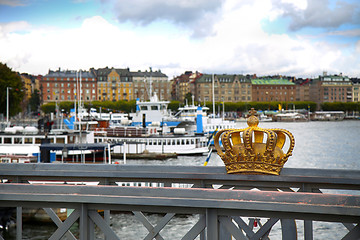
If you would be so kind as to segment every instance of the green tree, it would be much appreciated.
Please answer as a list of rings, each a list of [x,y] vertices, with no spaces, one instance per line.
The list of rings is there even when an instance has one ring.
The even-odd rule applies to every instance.
[[[192,94],[193,93],[189,92],[187,93],[186,94],[184,99],[184,103],[186,103],[187,100],[188,104],[192,104]]]
[[[34,112],[38,111],[40,104],[40,97],[39,90],[37,89],[35,89],[33,93],[32,93],[29,101],[30,109],[33,113]]]
[[[10,69],[6,64],[0,63],[0,113],[3,113],[6,117],[7,107],[7,88],[9,88],[9,115],[11,116],[15,115],[21,111],[21,107],[20,105],[24,95],[22,91],[23,84],[20,76],[15,72]]]

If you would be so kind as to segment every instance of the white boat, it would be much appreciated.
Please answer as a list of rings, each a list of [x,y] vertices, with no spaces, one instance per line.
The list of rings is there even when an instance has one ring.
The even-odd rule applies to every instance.
[[[129,117],[132,122],[132,126],[147,126],[153,123],[158,123],[162,125],[166,124],[169,127],[175,127],[182,121],[173,116],[168,108],[169,101],[160,101],[155,93],[148,102],[137,100],[136,103],[136,113],[130,113]]]
[[[38,160],[35,162],[40,162],[40,157],[41,147],[45,144],[63,146],[62,150],[53,150],[49,155],[47,161],[67,161],[80,162],[81,156],[84,156],[89,155],[93,157],[95,152],[90,149],[73,149],[74,147],[67,152],[65,157],[63,153],[63,147],[82,144],[94,144],[94,132],[90,131],[86,131],[58,129],[52,129],[49,133],[39,132],[36,127],[32,127],[27,131],[16,131],[11,129],[6,131],[0,132],[0,162],[34,162],[34,158]]]
[[[288,112],[286,113],[279,113],[274,115],[273,117],[273,121],[282,122],[303,122],[308,121],[308,118],[303,114],[296,112]]]
[[[344,120],[345,116],[345,113],[342,111],[315,111],[315,113],[311,114],[311,120],[316,121],[340,121]]]
[[[189,131],[199,133],[210,134],[218,130],[236,128],[236,122],[223,119],[224,118],[214,116],[214,115],[209,116],[206,112],[210,109],[205,106],[195,106],[194,103],[194,98],[192,105],[186,105],[177,109],[180,111],[176,115],[182,122],[177,127],[185,127]]]
[[[100,143],[111,143],[123,145],[121,146],[114,147],[114,153],[129,153],[133,154],[150,153],[174,153],[178,155],[185,155],[204,154],[208,152],[208,138],[203,135],[188,135],[185,133],[185,129],[174,128],[174,134],[162,134],[161,127],[146,127],[148,128],[134,127],[126,127],[111,129],[107,129],[105,135],[103,131],[99,134],[95,133],[95,142]]]

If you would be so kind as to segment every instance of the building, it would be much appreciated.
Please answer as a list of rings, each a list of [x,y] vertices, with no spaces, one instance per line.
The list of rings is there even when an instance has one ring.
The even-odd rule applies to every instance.
[[[96,69],[92,68],[90,69],[93,74],[95,75],[97,82],[97,95],[96,99],[100,101],[103,101],[108,100],[108,91],[110,95],[110,90],[109,88],[109,92],[107,88],[108,76],[111,71],[112,70],[107,67],[106,68],[102,68]]]
[[[195,80],[195,84],[194,91],[195,99],[200,102],[204,101],[227,102],[248,102],[252,101],[251,82],[248,78],[242,75],[230,75],[224,74],[220,75],[202,74]],[[213,86],[214,88],[214,95],[213,92]]]
[[[152,95],[156,94],[159,98],[159,100],[167,100],[171,99],[171,87],[172,81],[169,81],[167,76],[159,70],[154,72],[150,67],[150,71],[141,72],[143,71],[131,72],[133,84],[133,88],[134,98],[143,101],[149,100]]]
[[[98,101],[114,101],[125,100],[129,101],[133,99],[133,93],[132,76],[128,68],[124,69],[106,68],[102,69],[95,70],[95,74],[97,75],[98,83],[97,81],[98,95]]]
[[[56,71],[50,70],[41,80],[41,84],[43,100],[43,103],[54,102],[74,101],[74,100],[79,98],[83,101],[89,102],[97,99],[97,84],[95,76],[93,72],[89,71],[61,70],[60,68]]]
[[[302,78],[295,80],[296,88],[296,101],[310,101],[310,84],[312,80],[313,79],[306,78],[308,79],[300,79]]]
[[[352,94],[353,88],[352,83],[348,77],[340,75],[329,75],[324,71],[323,75],[311,81],[310,92],[310,100],[315,102],[319,105],[325,102],[351,102],[353,99],[353,92]]]
[[[33,92],[34,91],[33,88],[35,81],[34,82],[35,77],[28,74],[20,74],[21,79],[23,84],[23,89],[22,89],[24,93],[24,97],[23,101],[27,101],[26,102],[30,99],[31,95]]]
[[[286,79],[261,79],[251,79],[252,85],[252,93],[253,101],[262,102],[285,101],[283,102],[296,101],[296,87],[294,83]]]
[[[353,98],[352,101],[355,102],[360,102],[360,78],[351,78],[351,81],[353,86],[352,90],[353,94]]]
[[[180,101],[184,101],[186,94],[191,93],[193,94],[190,89],[191,82],[190,77],[194,74],[190,71],[186,71],[185,73],[180,75],[180,76],[174,78],[173,80],[173,84],[172,88],[173,90],[172,99],[175,100]]]

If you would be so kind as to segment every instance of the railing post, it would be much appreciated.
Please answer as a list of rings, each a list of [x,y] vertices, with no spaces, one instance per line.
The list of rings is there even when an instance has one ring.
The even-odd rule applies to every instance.
[[[106,223],[107,224],[110,226],[110,210],[104,210],[104,220]],[[107,239],[105,235],[104,238],[106,240]]]
[[[304,220],[304,239],[307,240],[313,240],[313,222],[310,220]]]
[[[80,240],[87,240],[88,238],[88,210],[86,204],[81,204],[80,219],[79,234],[80,232]]]
[[[307,240],[313,240],[313,224],[312,220],[304,220],[304,239]],[[310,186],[304,183],[303,184],[303,192],[312,192],[312,190]]]
[[[16,238],[17,240],[21,240],[22,238],[22,207],[17,207],[16,210]]]
[[[215,209],[206,209],[206,234],[207,240],[218,240],[218,227],[217,210]]]

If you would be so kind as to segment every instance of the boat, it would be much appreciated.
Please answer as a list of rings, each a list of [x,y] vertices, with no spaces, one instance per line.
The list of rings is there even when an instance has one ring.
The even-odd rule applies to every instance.
[[[174,115],[177,116],[181,122],[177,127],[180,128],[184,127],[187,131],[191,132],[208,134],[209,135],[216,131],[224,129],[236,128],[236,121],[226,120],[224,118],[215,116],[214,114],[210,115],[206,112],[210,109],[205,106],[195,106],[194,101],[194,96],[193,96],[191,105],[187,104],[183,107],[178,108],[178,113]]]
[[[87,159],[91,162],[103,162],[104,151],[109,151],[108,148],[113,146],[94,146],[94,132],[87,129],[81,129],[84,125],[89,126],[89,123],[83,122],[82,125],[74,125],[80,127],[79,130],[69,129],[53,129],[48,132],[39,131],[36,127],[27,128],[32,131],[21,130],[18,126],[13,129],[9,127],[2,131],[0,131],[0,162],[5,163],[17,163],[40,162],[53,162],[57,161],[62,162],[81,162],[82,158],[85,162]],[[42,145],[44,150],[46,146],[49,151],[46,156],[42,160],[41,153]],[[60,145],[62,148],[58,149]],[[94,120],[92,123],[95,124]]]
[[[340,121],[344,120],[345,116],[345,113],[342,111],[315,111],[310,117],[312,121]]]
[[[170,110],[167,108],[170,101],[160,101],[158,98],[156,92],[150,99],[150,101],[140,101],[138,98],[136,101],[136,113],[129,113],[129,120],[132,120],[131,126],[140,126],[145,127],[150,124],[157,123],[162,126],[163,125],[174,128],[179,124],[181,120],[172,115]]]
[[[283,113],[280,113],[273,115],[273,121],[278,122],[303,122],[308,121],[308,118],[303,114],[296,112],[287,112]]]
[[[149,126],[145,128],[130,126],[104,129],[99,129],[99,131],[95,131],[94,138],[96,143],[108,143],[115,144],[113,151],[115,153],[130,154],[154,153],[184,155],[193,155],[204,154],[209,151],[208,144],[208,137],[203,134],[187,134],[185,128],[175,128],[173,133],[163,133],[162,128],[164,127],[159,127]]]

